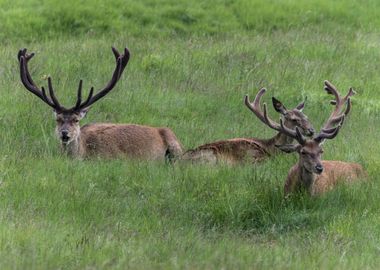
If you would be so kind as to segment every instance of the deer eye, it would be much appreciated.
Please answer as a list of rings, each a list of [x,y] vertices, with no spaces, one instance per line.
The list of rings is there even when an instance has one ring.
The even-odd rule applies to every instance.
[[[74,123],[78,123],[80,121],[78,119],[74,119],[73,121]]]
[[[306,155],[308,153],[305,151],[301,151],[301,155]]]

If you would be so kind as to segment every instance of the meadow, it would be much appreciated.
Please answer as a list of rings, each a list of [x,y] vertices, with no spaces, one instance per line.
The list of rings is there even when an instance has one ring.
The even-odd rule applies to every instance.
[[[171,0],[113,1],[0,0],[0,269],[327,269],[378,269],[380,265],[380,177],[379,113],[380,109],[380,22],[378,1],[297,1],[293,0],[263,1],[255,0],[175,1]],[[239,137],[269,138],[275,133],[262,124],[243,104],[244,94],[254,96],[261,87],[269,89],[264,98],[268,104],[272,95],[292,108],[307,96],[305,111],[317,130],[331,113],[330,98],[323,89],[323,80],[331,80],[343,94],[352,86],[358,93],[352,98],[353,109],[338,137],[324,144],[324,158],[362,163],[369,175],[368,181],[347,186],[342,185],[320,197],[312,198],[304,194],[283,200],[283,186],[288,170],[297,160],[296,154],[280,155],[260,165],[247,164],[235,167],[160,163],[124,160],[75,160],[62,155],[54,130],[55,122],[51,109],[25,89],[20,82],[17,55],[18,50],[25,47],[37,54],[30,63],[31,74],[39,85],[47,85],[46,76],[51,75],[57,96],[67,107],[74,104],[79,80],[83,79],[86,92],[93,86],[99,90],[109,79],[115,66],[111,45],[121,50],[125,45],[131,50],[131,59],[117,87],[90,110],[82,124],[94,122],[135,123],[154,126],[169,126],[187,150],[215,140]],[[270,106],[271,118],[279,117]]]

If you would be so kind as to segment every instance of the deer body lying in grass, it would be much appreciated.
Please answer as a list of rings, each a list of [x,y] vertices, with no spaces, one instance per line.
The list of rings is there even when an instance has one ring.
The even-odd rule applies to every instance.
[[[292,142],[294,139],[280,132],[270,139],[246,138],[237,138],[226,140],[218,141],[202,145],[192,150],[189,150],[183,155],[182,160],[189,160],[195,162],[213,163],[212,164],[222,161],[231,164],[237,164],[245,162],[257,163],[266,159],[271,156],[280,152],[274,145],[288,144]],[[275,110],[283,116],[285,125],[290,128],[297,126],[302,130],[303,134],[310,136],[315,132],[307,117],[302,111],[306,103],[302,102],[293,109],[289,110],[278,100],[272,97],[272,102]],[[257,94],[253,103],[249,102],[248,96],[245,97],[245,104],[259,119],[265,123],[265,120],[260,108],[260,99],[267,90],[263,88]]]
[[[158,160],[166,158],[174,158],[182,154],[182,148],[175,135],[169,128],[160,128],[131,124],[123,124],[101,123],[90,124],[80,127],[79,122],[87,113],[91,105],[106,95],[113,89],[120,78],[129,60],[130,54],[126,47],[123,54],[121,54],[114,48],[112,48],[116,61],[116,66],[110,82],[94,96],[94,88],[92,87],[86,100],[82,101],[82,80],[80,81],[78,91],[76,104],[71,108],[66,108],[61,105],[55,95],[50,77],[48,77],[48,85],[49,97],[43,87],[39,88],[32,79],[27,66],[29,61],[35,54],[27,54],[26,49],[20,50],[18,56],[20,67],[20,74],[23,85],[31,92],[42,100],[54,110],[56,121],[56,133],[60,140],[63,148],[68,154],[74,157],[83,158],[94,156],[105,157],[123,157],[154,160]]]
[[[350,89],[347,95],[342,99],[335,87],[327,81],[325,81],[325,90],[336,97],[334,102],[335,108],[319,134],[314,139],[305,139],[298,128],[292,129],[286,128],[280,121],[280,125],[268,119],[267,120],[271,127],[280,130],[285,134],[292,137],[297,140],[298,144],[281,145],[277,147],[286,153],[295,152],[299,153],[299,161],[290,170],[284,188],[284,192],[285,196],[301,189],[306,189],[310,195],[318,195],[330,190],[339,183],[356,181],[368,176],[360,164],[340,161],[322,161],[321,158],[323,152],[322,145],[325,140],[335,138],[344,122],[345,116],[349,113],[351,106],[350,96],[354,95],[354,91]],[[347,102],[347,105],[344,113],[342,108]]]

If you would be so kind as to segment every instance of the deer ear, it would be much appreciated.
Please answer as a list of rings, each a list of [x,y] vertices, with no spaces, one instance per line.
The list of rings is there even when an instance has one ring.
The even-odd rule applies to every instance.
[[[306,100],[306,99],[305,97],[305,101],[302,102],[296,106],[296,109],[302,112],[302,111],[304,108]]]
[[[286,153],[298,152],[301,148],[301,145],[297,144],[295,145],[291,144],[288,144],[284,145],[275,145],[275,147],[276,147],[282,151]]]
[[[85,108],[80,110],[79,115],[80,119],[84,118],[89,110],[90,108],[91,107],[87,107]]]
[[[285,107],[280,101],[273,97],[272,98],[272,103],[275,110],[280,113],[284,115],[287,113],[287,109]]]

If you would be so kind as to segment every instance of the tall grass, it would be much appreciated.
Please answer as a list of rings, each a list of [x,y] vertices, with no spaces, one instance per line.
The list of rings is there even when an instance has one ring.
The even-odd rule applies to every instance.
[[[377,268],[379,264],[378,241],[380,235],[378,203],[380,194],[378,129],[380,44],[377,34],[376,1],[331,2],[261,1],[145,1],[115,1],[106,4],[100,1],[63,2],[53,1],[1,1],[0,24],[0,83],[2,92],[0,106],[0,269],[52,269],[198,268],[271,268],[292,269],[319,268],[338,269]],[[290,108],[308,96],[305,112],[316,127],[320,127],[332,109],[322,88],[324,79],[331,80],[344,93],[351,85],[359,92],[353,99],[353,109],[338,137],[326,143],[324,158],[362,163],[369,174],[368,181],[338,188],[318,198],[301,195],[290,200],[283,200],[283,184],[288,170],[297,160],[296,155],[281,155],[259,166],[248,164],[236,167],[177,164],[173,166],[157,163],[116,160],[73,160],[62,155],[53,131],[55,123],[51,109],[23,88],[20,82],[16,57],[19,48],[26,47],[37,54],[30,63],[31,74],[39,85],[46,85],[46,75],[51,75],[59,100],[68,106],[74,103],[79,80],[84,79],[84,89],[100,88],[109,80],[114,64],[110,45],[118,47],[128,46],[132,54],[131,60],[117,87],[105,98],[94,105],[83,122],[108,122],[131,123],[171,127],[187,149],[214,140],[238,137],[271,137],[273,132],[258,121],[242,104],[244,94],[255,95],[260,87],[267,87],[266,102],[274,95]]]

